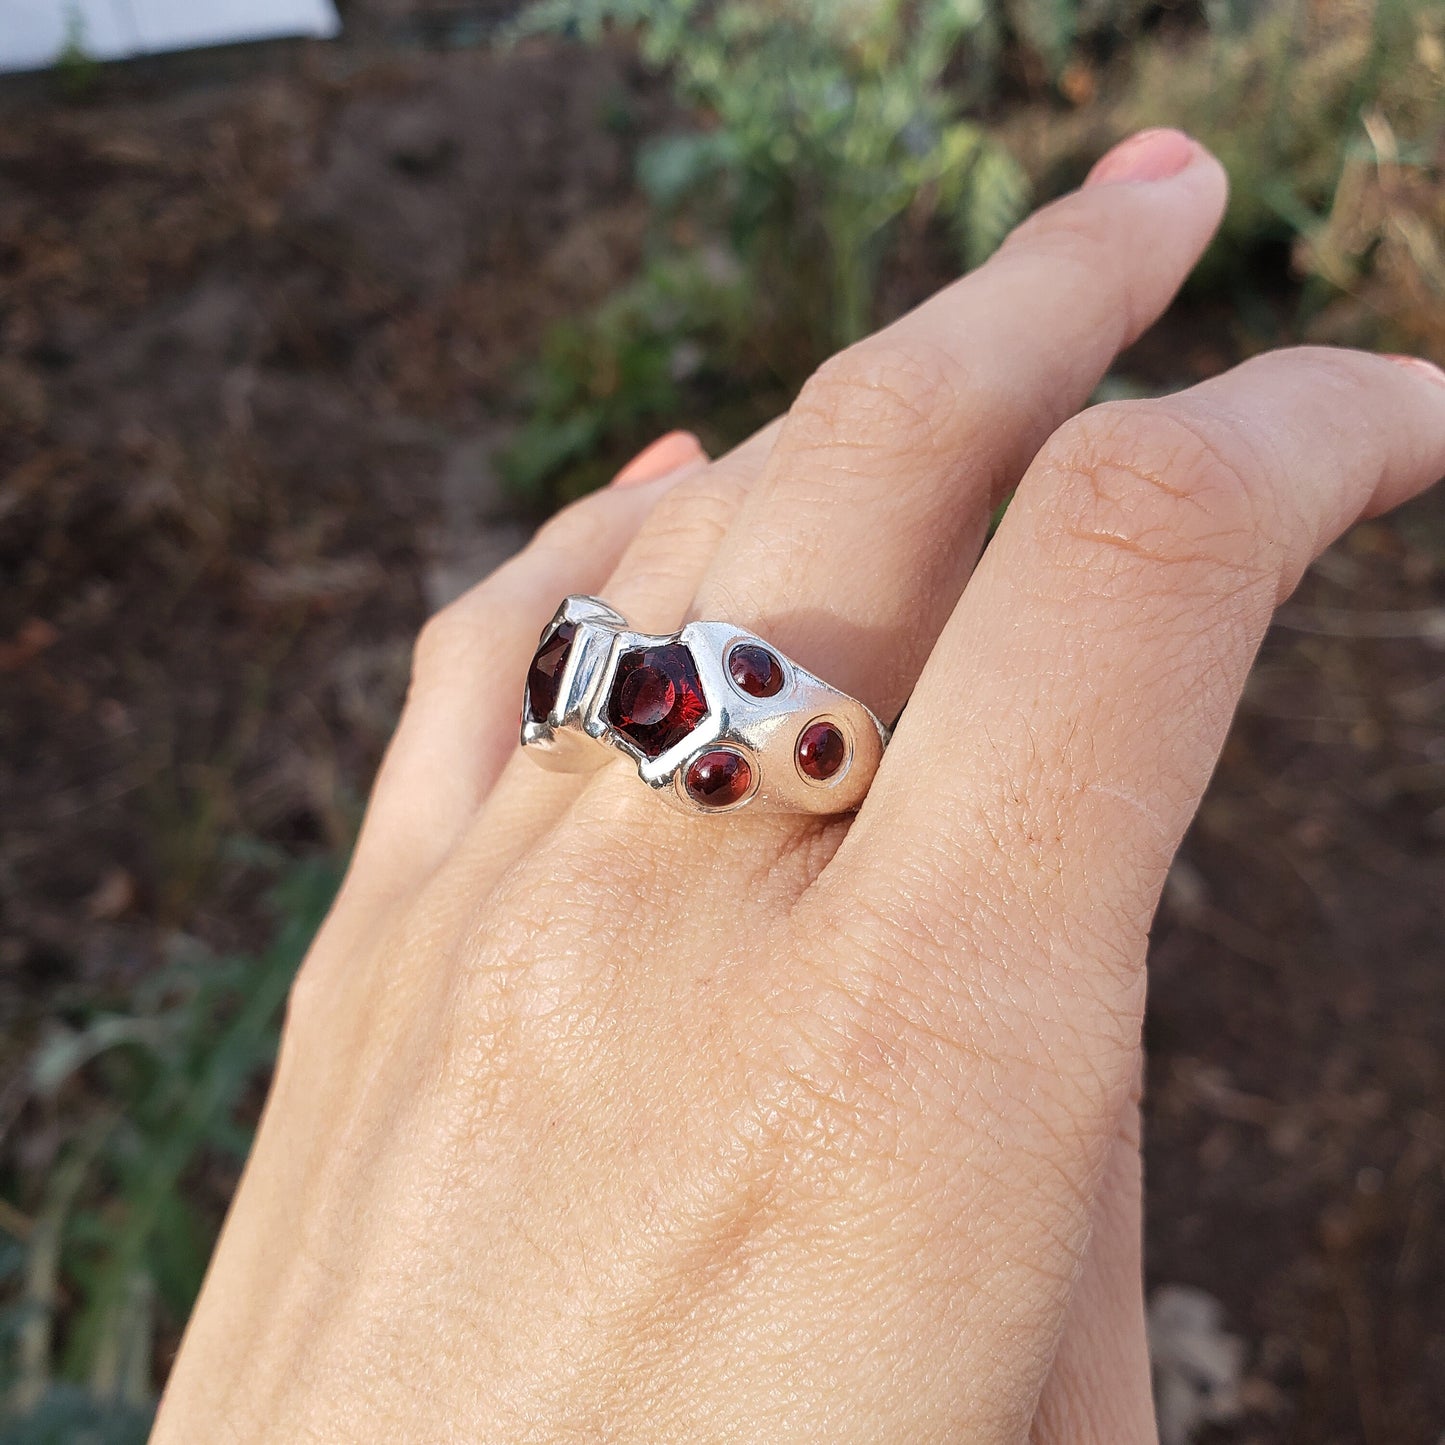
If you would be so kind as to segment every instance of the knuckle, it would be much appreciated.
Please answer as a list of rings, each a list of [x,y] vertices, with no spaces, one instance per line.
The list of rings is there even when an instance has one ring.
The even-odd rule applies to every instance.
[[[1341,401],[1358,403],[1359,398],[1370,390],[1367,372],[1360,367],[1362,353],[1347,348],[1321,345],[1298,345],[1261,353],[1240,363],[1238,370],[1267,369],[1276,373],[1288,371],[1307,378],[1313,390],[1337,394]]]
[[[1118,246],[1120,223],[1118,214],[1114,209],[1090,204],[1091,198],[1076,192],[1036,210],[1011,231],[997,252],[999,258],[1010,260],[1024,252],[1071,264],[1076,262],[1096,268],[1099,253],[1115,254]]]
[[[1028,275],[1050,275],[1050,289],[1085,297],[1097,297],[1102,289],[1108,295],[1109,305],[1092,307],[1095,315],[1112,317],[1118,329],[1114,350],[1142,329],[1148,318],[1138,312],[1139,302],[1129,277],[1120,273],[1119,261],[1121,240],[1119,213],[1096,205],[1093,197],[1076,193],[1034,212],[1010,233],[987,267],[997,270],[1018,266]]]
[[[929,455],[946,446],[953,427],[968,410],[961,405],[963,385],[959,361],[942,350],[916,340],[908,341],[883,334],[846,349],[828,360],[808,379],[788,415],[786,434],[790,448],[819,449],[839,446],[862,447],[892,455],[910,456]]]
[[[278,1058],[278,1072],[284,1066],[288,1075],[295,1066],[293,1061],[298,1055],[312,1050],[317,1039],[324,1037],[328,1016],[334,1014],[335,1000],[329,977],[319,964],[317,951],[313,950],[303,961],[292,980],[285,1001]]]
[[[906,1127],[893,1101],[901,1091],[896,1081],[884,1081],[878,1058],[859,1044],[853,999],[845,994],[820,1006],[815,989],[807,1011],[774,1020],[766,1049],[755,1045],[746,1061],[747,1101],[732,1121],[738,1137],[746,1142],[765,1187],[754,1192],[770,1195],[774,1205],[813,1207],[829,1199],[863,1201],[876,1193],[889,1161],[898,1156],[901,1135]]]
[[[570,503],[554,514],[537,530],[528,546],[521,555],[558,554],[565,556],[585,555],[595,540],[598,527],[598,515],[602,506],[613,499],[613,495],[603,490]]]
[[[412,648],[412,681],[414,688],[433,675],[446,675],[462,662],[474,666],[478,648],[515,620],[518,596],[531,594],[535,577],[558,570],[547,563],[554,561],[566,567],[589,553],[597,543],[600,509],[611,499],[603,492],[573,502],[552,516],[538,530],[527,545],[488,576],[425,621]]]
[[[674,486],[654,505],[618,572],[625,580],[627,596],[642,606],[651,600],[674,597],[680,589],[694,583],[702,561],[714,554],[736,513],[742,491],[737,479],[711,466]]]
[[[938,1079],[953,1074],[960,1046],[937,983],[941,966],[933,941],[912,919],[880,911],[879,904],[860,896],[810,917],[808,946],[800,947],[788,988],[771,1001],[773,1034],[786,1061],[789,1079],[809,1098],[832,1103],[840,1112],[830,1115],[831,1128],[866,1144],[885,1158],[897,1152],[899,1128],[906,1129],[926,1111],[925,1099],[939,1096]]]
[[[860,912],[846,926],[846,944],[823,967],[796,967],[786,996],[775,1000],[770,1030],[777,1059],[767,1116],[787,1129],[783,1157],[827,1162],[829,1179],[847,1178],[847,1193],[857,1200],[891,1187],[882,1160],[926,1171],[939,1157],[939,1144],[956,1130],[960,1098],[968,1097],[981,1115],[992,1114],[998,1137],[1007,1139],[1012,1166],[1037,1171],[1040,1193],[1076,1201],[1085,1186],[1069,1170],[1090,1152],[1087,1140],[1113,1127],[1119,1079],[1128,1075],[1130,1053],[1106,1028],[1077,1040],[1067,1037],[1069,1019],[1050,1016],[1046,1031],[1028,1002],[1009,999],[983,979],[960,986],[969,973],[954,947],[943,953],[924,936],[900,943],[892,920],[880,931]],[[1023,1098],[998,1093],[998,1079],[1047,1078]],[[939,1198],[952,1194],[958,1175],[951,1167],[937,1182]]]
[[[305,959],[294,976],[288,992],[285,1009],[285,1030],[288,1034],[298,1029],[304,1029],[320,1010],[322,986],[314,961],[314,955]]]
[[[411,679],[413,689],[424,686],[429,678],[455,676],[459,667],[474,665],[479,636],[486,636],[485,619],[479,620],[478,611],[485,607],[484,586],[439,610],[424,623],[413,645]]]
[[[1219,425],[1168,401],[1105,403],[1080,414],[1054,433],[1039,458],[1057,480],[1048,522],[1079,541],[1114,548],[1120,555],[1155,564],[1191,565],[1264,573],[1276,567],[1278,524],[1274,511],[1273,465],[1254,451],[1242,433],[1222,437]]]
[[[642,529],[642,536],[649,547],[665,549],[676,544],[685,544],[694,549],[712,550],[722,538],[736,509],[739,493],[737,482],[710,467],[679,483],[657,502]]]

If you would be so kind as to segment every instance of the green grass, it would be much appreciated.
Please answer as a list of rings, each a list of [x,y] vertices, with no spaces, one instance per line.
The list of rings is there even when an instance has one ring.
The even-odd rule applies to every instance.
[[[57,1023],[34,1057],[28,1079],[31,1107],[51,1113],[63,1140],[29,1216],[11,1205],[0,1216],[0,1277],[12,1301],[0,1317],[0,1442],[114,1445],[143,1438],[153,1407],[155,1346],[182,1327],[199,1289],[214,1235],[215,1219],[196,1202],[195,1175],[208,1164],[236,1173],[250,1146],[250,1107],[274,1060],[284,999],[301,960],[334,894],[340,870],[334,862],[259,857],[276,874],[269,897],[277,933],[260,956],[216,957],[193,947],[138,987],[127,1012],[91,1012],[72,1024]]]

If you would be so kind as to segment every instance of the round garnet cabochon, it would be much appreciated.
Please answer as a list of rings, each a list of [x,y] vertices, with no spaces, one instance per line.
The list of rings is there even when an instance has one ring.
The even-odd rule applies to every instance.
[[[752,765],[740,754],[729,749],[713,749],[699,755],[688,765],[684,778],[684,785],[689,796],[701,806],[709,808],[731,807],[747,796],[752,782]]]
[[[848,757],[848,746],[844,735],[836,725],[824,719],[813,723],[804,729],[798,740],[796,754],[799,770],[809,779],[820,782],[828,781],[835,777],[843,767]]]
[[[781,689],[785,679],[781,663],[773,653],[759,644],[741,643],[732,648],[728,656],[728,669],[731,679],[741,692],[749,696],[761,698],[775,696]]]

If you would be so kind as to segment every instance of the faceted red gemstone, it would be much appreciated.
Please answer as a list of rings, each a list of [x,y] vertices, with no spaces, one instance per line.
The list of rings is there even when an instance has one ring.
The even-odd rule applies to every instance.
[[[665,721],[676,705],[677,689],[675,682],[662,670],[644,665],[633,669],[622,679],[617,691],[619,713],[633,726],[652,727]]]
[[[686,789],[690,797],[702,806],[713,808],[727,807],[740,801],[748,793],[752,777],[751,767],[745,758],[731,750],[717,749],[702,753],[689,764],[684,780]]]
[[[818,781],[825,781],[833,777],[845,763],[847,756],[847,743],[841,731],[832,722],[820,721],[808,726],[799,737],[796,752],[799,769],[809,778]]]
[[[525,716],[531,720],[543,721],[550,715],[557,701],[561,678],[576,631],[575,623],[563,622],[544,636],[528,670],[525,704]]]
[[[631,740],[648,758],[656,758],[687,736],[705,715],[707,707],[695,663],[688,649],[679,643],[659,647],[629,651],[620,657],[607,708],[607,722]]]
[[[732,679],[742,692],[754,697],[772,697],[781,690],[784,680],[783,668],[777,657],[766,648],[759,645],[746,643],[735,646],[728,655],[728,668]]]

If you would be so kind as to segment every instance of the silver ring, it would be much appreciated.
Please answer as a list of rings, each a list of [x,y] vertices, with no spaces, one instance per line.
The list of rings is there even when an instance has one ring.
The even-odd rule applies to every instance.
[[[888,742],[889,730],[863,703],[826,684],[760,638],[730,623],[700,620],[664,636],[634,632],[619,613],[595,597],[571,596],[564,601],[544,631],[528,672],[520,743],[541,766],[558,771],[591,771],[618,752],[634,761],[639,778],[662,800],[685,812],[711,815],[748,808],[815,814],[841,813],[861,806]]]

